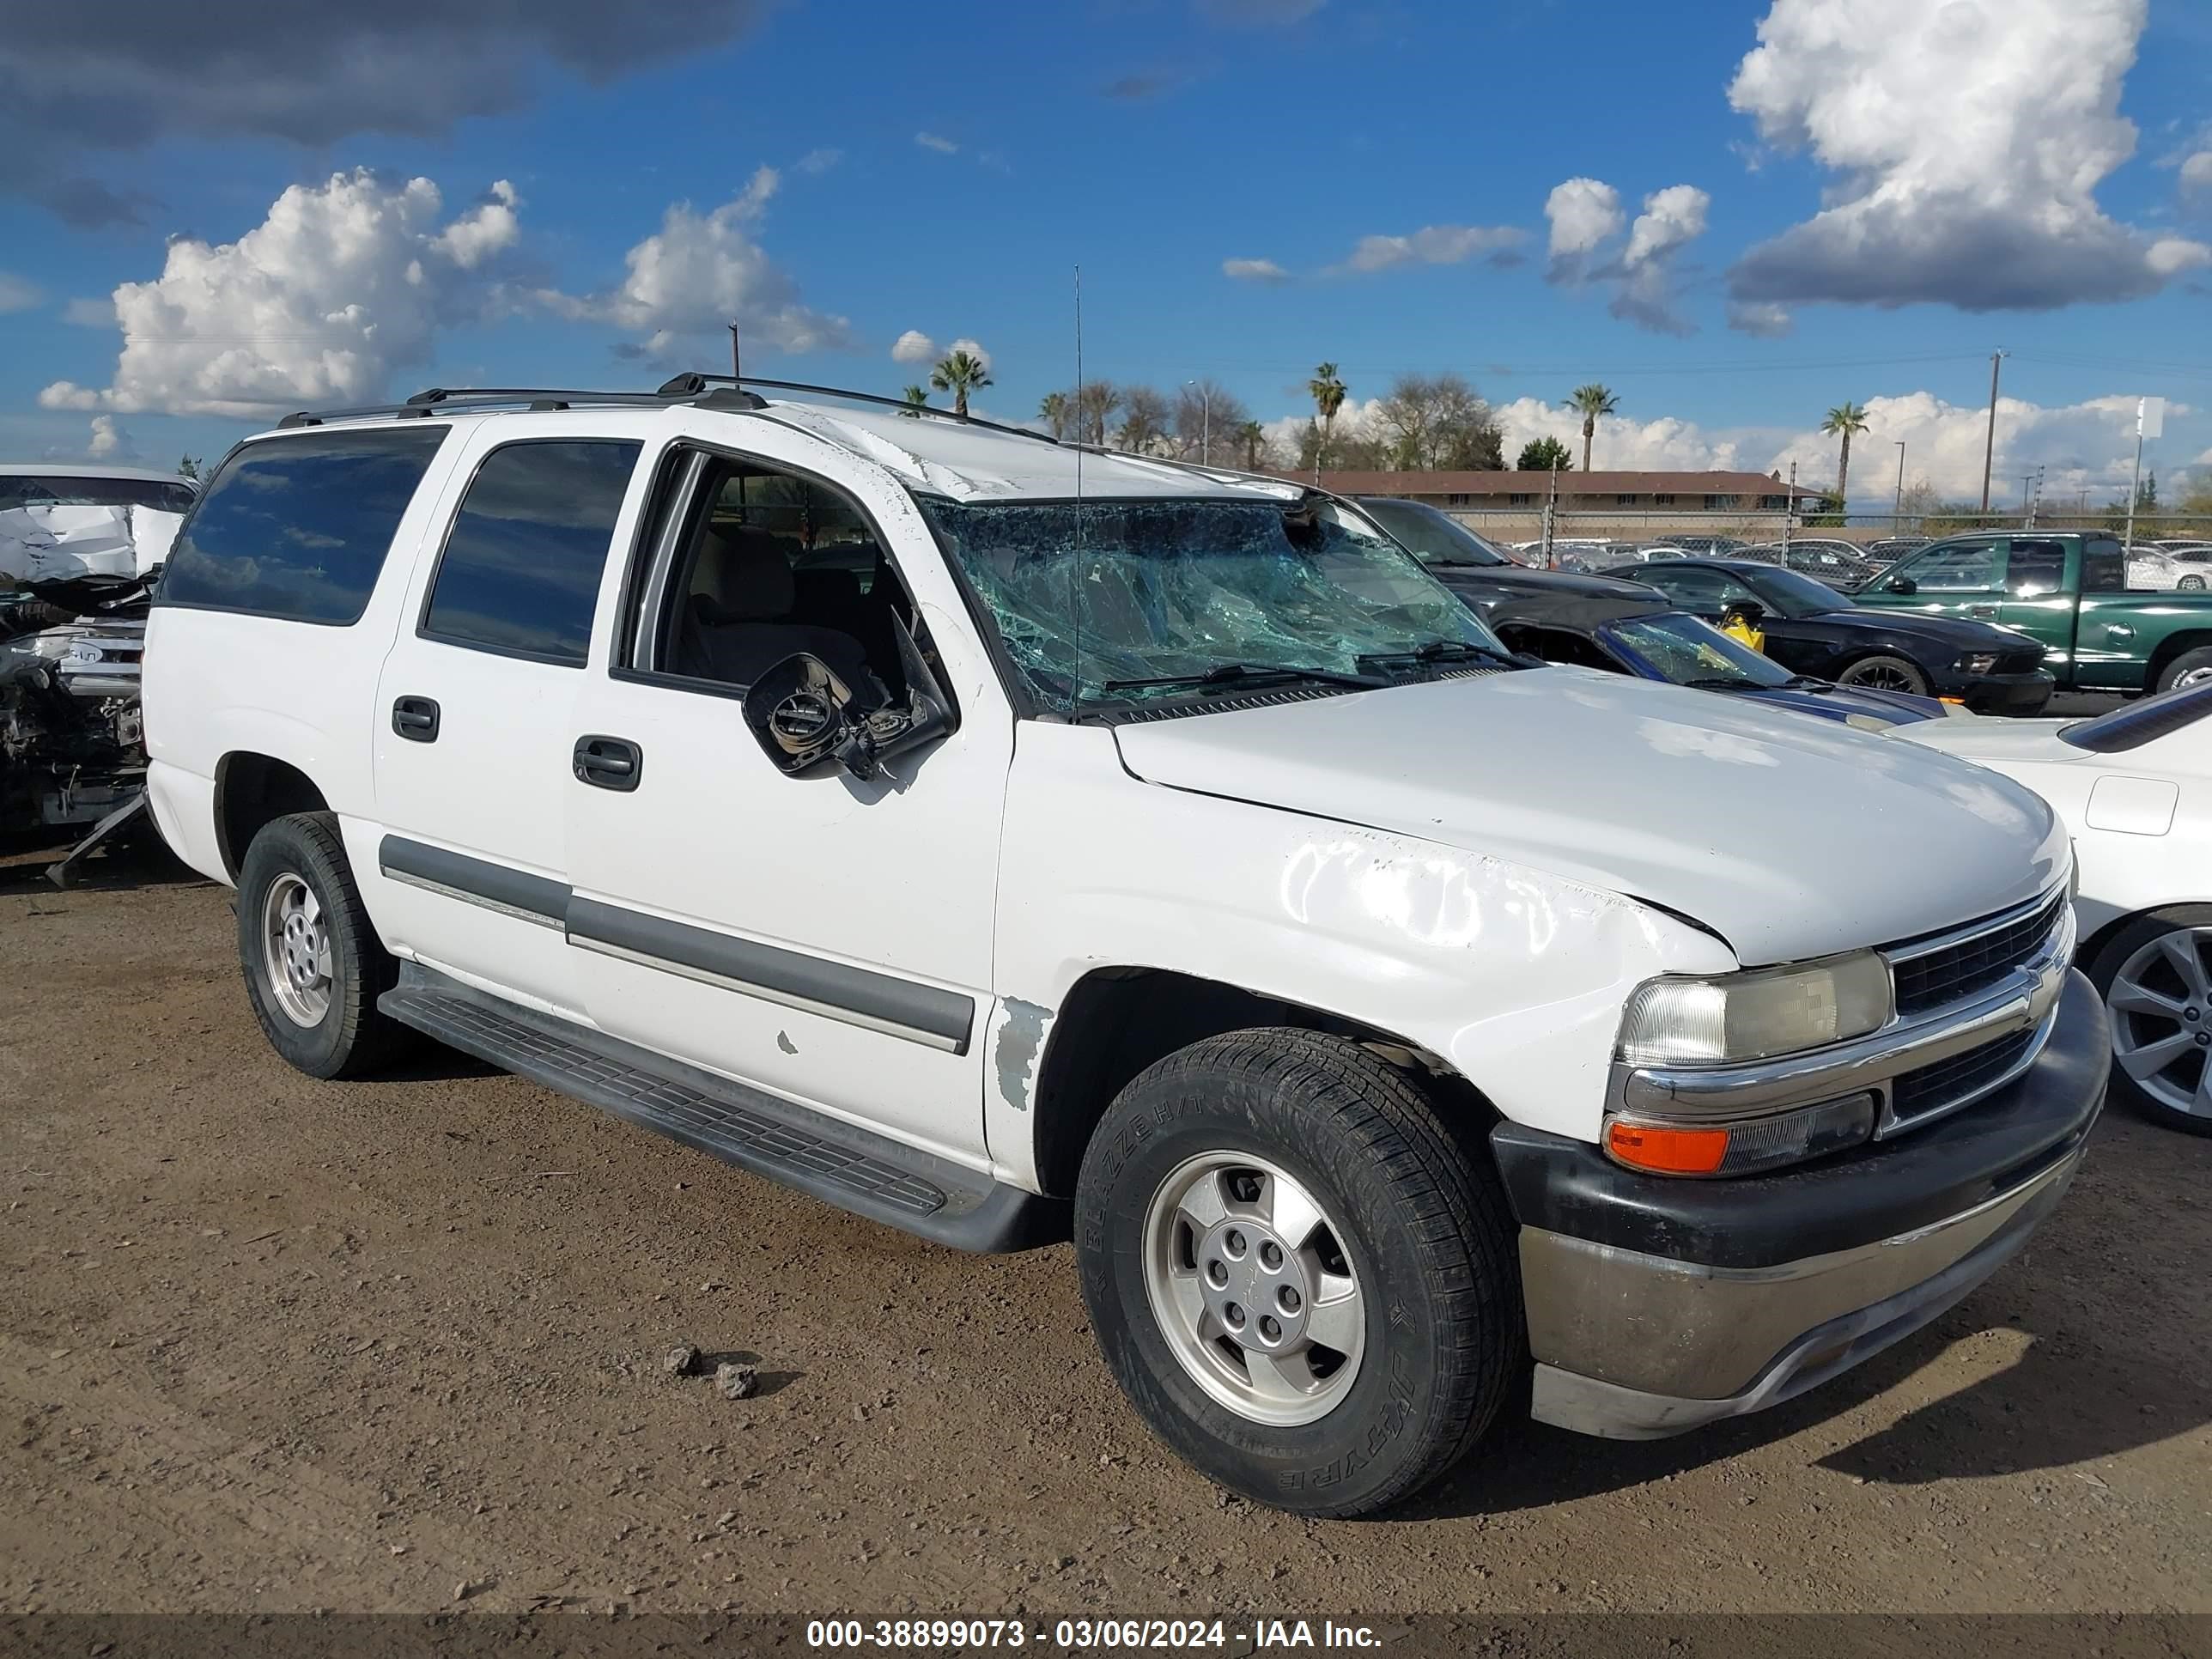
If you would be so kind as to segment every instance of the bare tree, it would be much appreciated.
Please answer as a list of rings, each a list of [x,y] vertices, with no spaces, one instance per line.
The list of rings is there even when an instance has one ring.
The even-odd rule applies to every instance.
[[[1127,452],[1145,454],[1164,453],[1170,447],[1173,410],[1168,399],[1153,386],[1137,385],[1124,388],[1121,402],[1123,418],[1115,437],[1117,446]]]
[[[1176,401],[1173,421],[1176,454],[1180,459],[1225,464],[1236,452],[1234,434],[1249,417],[1249,411],[1241,399],[1210,379],[1202,379],[1180,387]]]
[[[1390,463],[1402,469],[1421,471],[1445,469],[1503,470],[1502,434],[1489,406],[1463,378],[1449,372],[1431,375],[1401,375],[1375,409],[1373,418]]]

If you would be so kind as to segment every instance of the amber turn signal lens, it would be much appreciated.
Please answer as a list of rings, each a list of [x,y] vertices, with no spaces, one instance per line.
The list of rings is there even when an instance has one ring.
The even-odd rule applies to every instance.
[[[1613,1156],[1623,1164],[1657,1172],[1682,1175],[1702,1175],[1717,1172],[1727,1156],[1730,1131],[1726,1127],[1693,1128],[1654,1126],[1614,1121],[1607,1130],[1607,1146]]]

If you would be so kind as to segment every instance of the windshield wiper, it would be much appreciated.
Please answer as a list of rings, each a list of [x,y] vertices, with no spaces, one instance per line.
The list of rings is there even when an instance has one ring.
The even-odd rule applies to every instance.
[[[1832,683],[1814,677],[1796,673],[1782,684],[1781,689],[1791,689],[1824,690],[1832,690],[1836,689]]]
[[[1319,668],[1236,663],[1224,663],[1199,673],[1154,677],[1109,679],[1100,688],[1105,691],[1133,689],[1178,686],[1203,687],[1265,680],[1300,680],[1362,689],[1377,689],[1384,683],[1369,676],[1350,674]]]
[[[1731,690],[1745,689],[1759,689],[1754,682],[1741,677],[1709,676],[1694,678],[1674,683],[1691,689]]]
[[[1363,664],[1430,663],[1444,661],[1490,660],[1508,666],[1521,666],[1508,653],[1466,641],[1437,638],[1405,651],[1363,653],[1357,659]]]

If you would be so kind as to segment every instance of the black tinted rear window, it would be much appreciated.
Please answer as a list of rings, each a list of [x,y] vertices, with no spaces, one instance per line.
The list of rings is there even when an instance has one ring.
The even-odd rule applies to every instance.
[[[422,629],[428,637],[577,666],[586,661],[600,580],[615,526],[641,447],[637,441],[546,440],[514,442],[489,453],[463,497],[437,570]]]
[[[258,441],[240,450],[222,467],[181,532],[160,584],[161,603],[239,611],[322,624],[350,625],[365,610],[400,520],[448,428],[412,422],[371,430],[327,433]]]

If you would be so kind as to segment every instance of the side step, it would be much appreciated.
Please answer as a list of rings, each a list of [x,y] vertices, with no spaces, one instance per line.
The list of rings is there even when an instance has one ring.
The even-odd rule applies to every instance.
[[[569,1022],[506,1002],[413,963],[403,963],[400,984],[378,999],[380,1012],[447,1045],[738,1166],[874,1220],[957,1249],[985,1254],[1016,1251],[1066,1240],[1071,1234],[1071,1206],[1005,1185],[962,1166]]]

